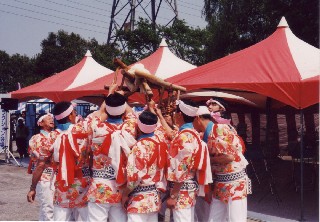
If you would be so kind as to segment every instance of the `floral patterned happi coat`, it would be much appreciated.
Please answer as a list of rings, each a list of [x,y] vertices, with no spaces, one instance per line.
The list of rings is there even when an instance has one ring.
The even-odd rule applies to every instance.
[[[60,131],[60,138],[58,137],[53,145],[55,160],[56,163],[57,173],[55,185],[54,204],[60,207],[65,208],[79,208],[84,207],[88,204],[85,196],[87,192],[90,180],[89,165],[89,151],[88,147],[89,141],[88,137],[91,133],[91,124],[92,120],[89,116],[85,120],[80,122],[76,124],[71,124],[68,129],[64,131]],[[66,181],[61,179],[62,164],[61,149],[67,149],[66,152],[69,152],[69,156],[66,156],[67,171],[68,175],[71,175],[70,172],[72,171],[72,182],[66,185]],[[68,140],[63,140],[63,138],[68,138]],[[63,144],[65,144],[64,148],[63,148]],[[56,158],[59,158],[58,162]]]
[[[99,118],[95,118],[92,124],[93,132],[93,136],[92,140],[91,149],[93,156],[93,163],[92,170],[96,171],[105,172],[105,171],[112,172],[115,177],[114,170],[111,165],[111,159],[105,151],[108,145],[106,140],[111,140],[111,134],[116,130],[124,130],[128,132],[133,136],[137,135],[136,134],[136,118],[131,112],[125,116],[124,122],[116,124],[115,123],[101,122]],[[115,179],[97,178],[99,177],[91,179],[89,190],[86,197],[89,202],[100,203],[120,203],[122,194],[120,192],[117,184]],[[125,164],[126,157],[122,152],[121,159],[122,157]]]
[[[234,156],[234,161],[230,163],[226,164],[212,164],[213,178],[215,174],[228,174],[232,173],[239,172],[245,169],[248,163],[241,152],[244,148],[244,144],[237,134],[233,128],[227,124],[214,124],[211,132],[208,138],[208,144],[209,152],[216,155],[223,154],[229,154]],[[213,194],[213,198],[218,199],[226,203],[231,200],[238,200],[247,197],[247,177],[233,181],[227,182],[219,182],[215,181],[214,186]]]
[[[41,132],[31,137],[29,141],[30,161],[30,165],[28,171],[30,174],[34,171],[38,164],[39,159],[40,160],[45,160],[51,157],[52,156],[52,152],[51,147],[57,135],[59,134],[58,131],[54,131],[48,132],[41,130]],[[40,181],[45,181],[47,182],[51,180],[53,175],[53,171],[52,162],[43,172],[41,176]]]
[[[173,137],[178,133],[178,130],[176,129],[173,130],[171,135],[170,136],[168,135],[167,134],[163,126],[159,123],[159,124],[154,132],[155,136],[156,134],[160,140],[161,141],[165,142],[168,146],[169,147]]]
[[[198,132],[191,128],[180,131],[172,141],[169,151],[169,160],[170,164],[168,167],[167,180],[174,182],[180,182],[191,181],[195,178],[196,172],[194,168],[195,161],[194,157],[201,144],[199,142],[200,137]],[[195,205],[196,201],[196,197],[197,189],[191,190],[180,190],[179,193],[175,209],[182,209],[189,208]]]
[[[159,190],[164,192],[166,188],[166,183],[164,175],[164,172],[167,159],[167,146],[164,142],[160,143],[158,136],[153,135],[153,136],[145,138],[140,139],[133,148],[131,152],[128,157],[127,168],[127,185],[129,189],[133,190],[136,188],[153,185],[157,188],[147,191],[142,191],[138,192],[134,191],[130,193],[128,202],[127,211],[129,213],[145,213],[158,212],[161,206],[161,202]]]

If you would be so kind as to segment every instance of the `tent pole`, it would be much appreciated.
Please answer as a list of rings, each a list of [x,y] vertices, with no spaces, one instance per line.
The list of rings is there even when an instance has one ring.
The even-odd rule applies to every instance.
[[[270,125],[270,117],[271,103],[271,99],[272,98],[268,97],[266,99],[266,146],[265,148],[268,152],[268,141],[269,137]]]
[[[303,138],[303,123],[304,125],[303,116],[303,111],[304,110],[300,109],[300,221],[305,221],[304,216],[304,187],[303,189],[304,181],[304,175],[303,171],[304,167],[303,168],[304,162],[304,156],[303,149],[304,143]]]

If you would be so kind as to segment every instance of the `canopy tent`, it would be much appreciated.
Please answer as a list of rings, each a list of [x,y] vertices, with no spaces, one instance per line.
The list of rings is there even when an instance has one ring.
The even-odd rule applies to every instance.
[[[163,38],[159,47],[154,53],[138,62],[137,63],[143,64],[145,68],[149,70],[151,74],[153,74],[158,77],[164,79],[171,77],[183,72],[196,68],[197,67],[179,58],[170,51],[166,42]],[[68,90],[68,91],[72,92],[76,92],[78,97],[84,96],[97,95],[101,95],[106,94],[106,90],[104,90],[104,85],[110,85],[113,81],[115,72],[110,74],[102,77],[92,82],[82,86]],[[117,82],[120,85],[122,79],[118,75]],[[130,96],[131,100],[135,100],[136,98]]]
[[[187,91],[201,89],[228,89],[248,91],[267,96],[299,109],[308,107],[319,102],[320,51],[314,47],[297,38],[291,31],[284,17],[283,17],[280,22],[276,31],[270,37],[250,47],[220,59],[186,72],[167,79],[167,81],[186,87]]]
[[[57,102],[65,100],[69,101],[77,97],[76,92],[69,92],[68,90],[84,85],[97,79],[103,76],[105,76],[113,72],[113,71],[101,65],[94,60],[89,50],[88,50],[84,57],[80,62],[73,66],[63,71],[45,79],[35,84],[26,87],[16,91],[11,92],[11,97],[14,98],[28,100],[32,98],[38,97],[47,98],[55,102]]]

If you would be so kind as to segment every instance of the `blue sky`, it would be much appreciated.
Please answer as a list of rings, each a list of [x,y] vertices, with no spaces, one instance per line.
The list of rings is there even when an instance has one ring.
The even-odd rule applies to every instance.
[[[61,29],[70,32],[76,33],[86,39],[94,38],[100,43],[106,43],[109,27],[111,11],[113,0],[0,0],[0,50],[6,51],[10,55],[17,53],[26,55],[31,57],[41,52],[40,42],[47,37],[49,32],[56,32]],[[179,18],[185,20],[189,26],[196,27],[198,26],[202,28],[206,26],[206,23],[201,15],[201,11],[203,7],[203,0],[177,0]],[[168,5],[163,1],[157,20],[159,24],[164,25],[172,18],[173,14]],[[120,23],[127,14],[125,10],[130,8],[126,7],[116,18]],[[138,7],[136,11],[136,19],[140,16],[146,17],[142,8]],[[151,11],[148,0],[144,0],[144,6],[146,11]],[[123,5],[127,0],[120,0],[119,5]]]

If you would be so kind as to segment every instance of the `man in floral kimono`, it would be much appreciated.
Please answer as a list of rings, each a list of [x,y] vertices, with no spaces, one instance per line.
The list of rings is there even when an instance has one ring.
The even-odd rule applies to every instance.
[[[44,114],[39,117],[37,123],[38,127],[40,127],[40,132],[32,137],[29,142],[30,158],[30,163],[28,173],[33,173],[32,184],[29,191],[27,195],[28,202],[33,203],[36,195],[38,199],[40,204],[40,208],[39,221],[53,221],[53,194],[54,190],[51,187],[51,179],[53,175],[53,169],[51,155],[52,157],[52,153],[50,150],[56,136],[57,131],[52,131],[54,127],[54,120],[52,114],[48,113],[49,114]]]
[[[174,210],[173,211],[174,222],[187,221],[194,221],[194,209],[196,200],[196,196],[199,188],[199,184],[204,185],[212,182],[211,172],[209,161],[209,156],[206,144],[201,141],[199,134],[193,127],[193,122],[198,109],[192,101],[185,101],[179,100],[175,117],[176,123],[180,126],[178,134],[173,139],[169,151],[169,162],[167,179],[169,182],[170,192],[170,196],[167,202],[167,207]],[[203,195],[203,189],[201,189],[201,195]]]
[[[198,116],[194,123],[196,129],[204,133],[203,139],[208,145],[214,180],[213,187],[212,199],[210,207],[209,221],[247,221],[247,187],[249,180],[245,172],[246,165],[248,164],[242,153],[242,149],[244,148],[244,144],[237,134],[234,128],[230,124],[214,123],[210,120],[211,118],[209,110],[205,107],[199,107]],[[225,118],[223,115],[221,118]],[[228,117],[226,120],[230,120]]]
[[[54,201],[54,221],[69,221],[73,219],[77,221],[87,221],[87,203],[85,197],[90,180],[89,162],[88,153],[88,135],[91,135],[91,116],[82,121],[75,123],[77,114],[73,105],[69,102],[58,102],[53,109],[53,113],[58,123],[57,129],[60,133],[56,139],[52,147],[54,154],[54,162],[56,165],[57,170],[55,186]]]
[[[161,206],[160,191],[165,191],[166,185],[164,174],[165,167],[167,160],[167,146],[165,142],[161,142],[154,132],[157,126],[158,119],[157,116],[149,111],[145,111],[140,114],[137,122],[139,131],[138,142],[133,147],[129,155],[126,170],[127,168],[127,187],[124,191],[123,195],[122,202],[128,213],[128,222],[143,221],[158,221],[158,213]]]
[[[126,159],[130,151],[130,147],[136,142],[135,138],[136,134],[136,118],[132,112],[132,110],[126,102],[126,98],[117,92],[110,91],[110,93],[105,100],[107,116],[108,116],[106,121],[102,121],[98,118],[93,118],[92,129],[93,127],[93,135],[91,148],[92,156],[92,173],[93,171],[91,182],[87,195],[88,203],[88,221],[103,221],[118,222],[127,221],[127,216],[121,205],[121,195],[122,197],[121,187],[126,181],[125,175]]]

